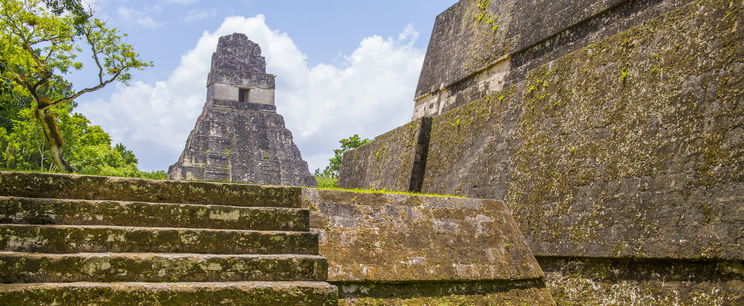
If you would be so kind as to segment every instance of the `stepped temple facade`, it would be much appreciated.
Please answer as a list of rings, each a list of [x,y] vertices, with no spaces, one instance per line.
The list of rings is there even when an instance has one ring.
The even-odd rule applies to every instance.
[[[266,64],[259,45],[251,41],[243,34],[236,33],[220,37],[216,52],[213,54],[211,68],[207,82],[207,101],[201,114],[198,118],[195,127],[188,137],[184,151],[177,162],[169,168],[168,177],[175,180],[196,180],[242,182],[261,184],[308,186],[315,186],[316,183],[292,138],[292,134],[286,127],[282,116],[276,112],[274,96],[276,76],[266,73]]]

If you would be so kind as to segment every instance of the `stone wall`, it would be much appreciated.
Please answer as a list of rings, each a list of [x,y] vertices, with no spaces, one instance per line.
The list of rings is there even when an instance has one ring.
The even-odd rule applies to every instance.
[[[744,91],[744,32],[741,28],[744,4],[740,1],[720,0],[699,0],[686,4],[682,1],[621,1],[596,16],[636,16],[645,22],[582,47],[568,44],[574,51],[535,66],[497,91],[476,81],[455,83],[461,105],[433,118],[427,155],[422,192],[462,195],[467,197],[505,199],[543,269],[559,303],[612,303],[601,299],[620,287],[640,301],[679,299],[685,304],[698,302],[744,304],[744,270],[740,269],[744,254],[744,195],[744,151]],[[653,9],[675,8],[653,18],[624,9],[646,5]],[[611,271],[610,276],[597,274],[591,271]],[[639,269],[635,275],[624,269]],[[628,14],[611,15],[619,10]]]
[[[741,89],[744,82],[742,33],[736,26],[742,7],[740,2],[710,0],[697,2],[648,23],[582,49],[530,72],[524,82],[433,118],[423,191],[507,200],[536,254],[557,256],[642,256],[674,258],[744,258],[742,216],[743,187],[741,137],[744,120]]]
[[[543,274],[503,201],[387,194],[360,193],[332,190],[303,189],[303,206],[311,208],[311,226],[320,233],[320,254],[328,259],[329,271],[329,282],[339,286],[340,296],[348,303],[387,303],[391,304],[430,303],[437,301],[485,302],[495,304],[510,302],[516,304],[551,304],[552,300],[543,282]]]
[[[420,191],[422,182],[427,149],[431,118],[421,118],[377,137],[371,142],[344,154],[339,179],[339,187],[348,188],[358,188],[384,190]]]
[[[740,305],[744,302],[742,274],[744,267],[740,261],[681,260],[645,258],[591,258],[569,257],[537,257],[538,261],[546,274],[546,282],[557,304],[562,305],[570,305],[579,303],[585,305]]]
[[[576,50],[651,19],[660,14],[690,2],[691,0],[543,0],[529,1],[507,0],[462,0],[437,16],[415,95],[414,119],[426,116],[434,116],[466,103],[491,91],[497,91],[522,80],[527,71]]]

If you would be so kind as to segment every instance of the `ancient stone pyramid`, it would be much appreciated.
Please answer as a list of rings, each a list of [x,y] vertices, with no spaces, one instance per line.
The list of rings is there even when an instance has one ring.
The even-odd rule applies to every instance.
[[[266,73],[266,64],[259,45],[249,40],[245,34],[234,33],[226,36],[220,37],[217,48],[212,57],[211,70],[208,76],[207,87],[207,99],[204,108],[187,140],[185,148],[178,161],[169,168],[168,178],[176,180],[196,180],[246,182],[260,184],[315,186],[316,183],[292,138],[292,134],[285,126],[283,117],[277,113],[274,102],[275,76]]]

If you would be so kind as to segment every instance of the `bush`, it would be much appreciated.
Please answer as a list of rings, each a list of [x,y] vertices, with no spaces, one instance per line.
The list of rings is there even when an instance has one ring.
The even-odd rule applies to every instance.
[[[336,187],[338,180],[337,178],[333,178],[329,177],[321,176],[316,175],[315,177],[318,184],[318,188],[332,188]]]

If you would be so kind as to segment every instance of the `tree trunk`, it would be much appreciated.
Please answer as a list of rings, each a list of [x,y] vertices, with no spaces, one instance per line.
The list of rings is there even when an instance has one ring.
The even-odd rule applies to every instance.
[[[68,165],[62,155],[62,149],[64,142],[61,132],[57,124],[56,117],[46,108],[41,106],[36,108],[35,112],[35,116],[39,121],[46,139],[50,146],[51,155],[58,169],[69,172],[75,172],[75,169]]]

